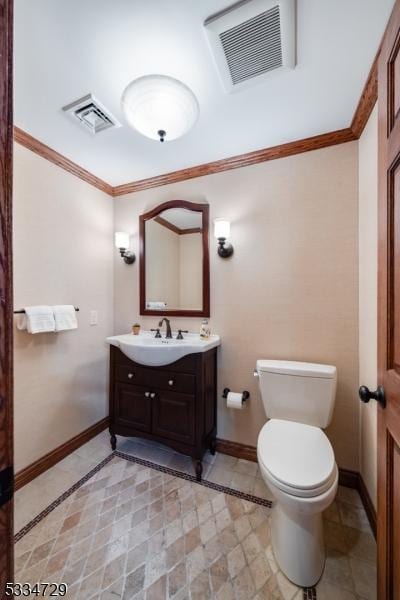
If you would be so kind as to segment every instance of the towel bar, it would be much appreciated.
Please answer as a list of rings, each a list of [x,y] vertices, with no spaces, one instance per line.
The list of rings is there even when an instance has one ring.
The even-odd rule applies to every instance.
[[[14,314],[24,314],[25,312],[25,310],[24,309],[20,309],[18,310],[14,310]],[[79,312],[80,309],[78,307],[74,307],[76,312]]]

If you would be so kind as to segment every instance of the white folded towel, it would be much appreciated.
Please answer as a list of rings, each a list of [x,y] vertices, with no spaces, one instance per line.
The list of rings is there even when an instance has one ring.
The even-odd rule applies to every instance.
[[[54,314],[55,326],[55,331],[61,331],[66,330],[77,329],[78,326],[75,309],[73,305],[57,305],[52,307],[52,310]]]
[[[27,329],[28,332],[33,334],[45,332],[55,332],[55,321],[52,307],[48,306],[24,306],[25,314],[17,325],[18,329]]]
[[[163,309],[166,308],[167,304],[168,303],[155,301],[156,302],[147,302],[146,304],[146,308],[155,310],[159,309]]]

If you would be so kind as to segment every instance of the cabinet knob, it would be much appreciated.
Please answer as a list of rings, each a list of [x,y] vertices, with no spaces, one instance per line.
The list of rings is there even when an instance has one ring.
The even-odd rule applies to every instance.
[[[150,395],[150,399],[151,397],[152,399],[155,398],[156,393],[155,395],[155,393],[151,393]]]
[[[174,379],[173,381],[172,379],[168,381],[168,385],[171,386],[175,385],[174,384]]]
[[[144,394],[146,398],[150,397],[150,392],[145,392],[145,394]]]
[[[129,379],[131,379],[135,376],[134,375],[133,373],[129,373],[128,376]]]

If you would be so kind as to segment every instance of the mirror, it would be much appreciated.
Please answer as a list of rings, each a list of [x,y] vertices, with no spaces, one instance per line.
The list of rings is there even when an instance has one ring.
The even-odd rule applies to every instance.
[[[201,316],[209,316],[209,257],[208,246],[209,224],[209,207],[205,204],[199,204],[181,200],[174,200],[163,204],[140,217],[140,306],[142,315]]]

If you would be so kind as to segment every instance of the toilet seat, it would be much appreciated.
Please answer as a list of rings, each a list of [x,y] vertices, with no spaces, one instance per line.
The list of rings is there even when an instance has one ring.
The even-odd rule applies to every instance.
[[[261,467],[272,484],[282,491],[294,496],[309,498],[317,496],[324,493],[334,484],[337,472],[337,468],[332,447],[327,437],[322,430],[316,427],[296,422],[277,419],[271,419],[263,427],[259,435],[257,447],[258,459]]]

